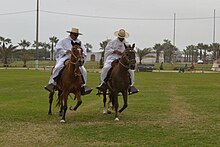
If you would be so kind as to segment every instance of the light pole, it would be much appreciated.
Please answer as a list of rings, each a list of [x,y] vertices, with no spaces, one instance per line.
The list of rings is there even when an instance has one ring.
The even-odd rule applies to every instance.
[[[36,17],[36,58],[35,65],[35,69],[38,69],[38,61],[39,57],[38,50],[38,35],[39,29],[38,31],[39,25],[39,0],[37,0],[37,10],[36,14],[37,12]]]

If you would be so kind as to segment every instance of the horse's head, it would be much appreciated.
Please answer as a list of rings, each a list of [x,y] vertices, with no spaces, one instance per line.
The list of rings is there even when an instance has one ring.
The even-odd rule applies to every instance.
[[[72,40],[71,42],[72,46],[71,51],[71,56],[70,60],[74,63],[80,66],[84,65],[83,64],[83,51],[81,47],[81,43],[79,43],[75,42],[75,44]]]
[[[133,46],[130,45],[126,46],[128,45],[124,44],[125,48],[125,50],[122,56],[126,61],[127,64],[129,68],[130,69],[134,70],[135,68],[136,60],[135,49],[134,51],[135,44],[131,45]]]

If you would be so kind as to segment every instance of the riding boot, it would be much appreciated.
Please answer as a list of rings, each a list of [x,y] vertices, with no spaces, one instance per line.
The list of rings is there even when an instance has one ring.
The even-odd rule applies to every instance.
[[[52,92],[54,91],[55,85],[51,83],[52,84],[48,84],[48,85],[44,87],[47,91]]]
[[[129,95],[134,94],[139,92],[139,90],[134,86],[130,86],[128,90],[129,94]]]
[[[84,85],[86,86],[81,87],[81,95],[85,95],[90,94],[93,89],[88,87],[89,86]]]

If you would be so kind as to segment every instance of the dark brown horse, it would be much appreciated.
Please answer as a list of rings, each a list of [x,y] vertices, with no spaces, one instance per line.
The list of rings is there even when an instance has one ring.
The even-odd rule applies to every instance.
[[[82,63],[83,52],[80,46],[80,44],[72,42],[72,48],[70,52],[71,56],[70,60],[68,61],[65,67],[62,72],[61,76],[58,78],[57,83],[56,89],[58,90],[58,96],[57,105],[55,106],[60,106],[60,115],[62,115],[61,121],[59,122],[65,122],[65,118],[67,109],[67,104],[68,96],[71,92],[72,93],[74,94],[76,99],[77,99],[77,103],[73,110],[77,110],[77,109],[81,104],[82,103],[81,96],[81,86],[83,83],[83,81],[81,73],[79,67]],[[49,94],[49,110],[48,114],[51,114],[51,104],[52,106],[54,92],[53,92]]]
[[[134,51],[135,44],[131,45],[133,46],[126,46],[125,44],[125,50],[123,53],[121,58],[117,61],[113,61],[112,64],[112,69],[110,74],[109,79],[107,82],[107,87],[108,87],[106,91],[103,92],[103,98],[104,108],[106,105],[106,98],[107,90],[109,91],[109,98],[110,100],[108,104],[109,104],[108,114],[109,112],[110,114],[110,108],[113,104],[113,106],[115,110],[115,120],[118,121],[119,121],[118,115],[119,116],[118,112],[121,113],[128,105],[128,91],[130,84],[130,76],[128,70],[130,69],[134,70],[135,68],[136,61],[135,58],[136,58],[135,53],[135,49]],[[118,95],[121,91],[122,94],[124,103],[122,108],[118,111],[118,105],[119,107],[118,100]]]

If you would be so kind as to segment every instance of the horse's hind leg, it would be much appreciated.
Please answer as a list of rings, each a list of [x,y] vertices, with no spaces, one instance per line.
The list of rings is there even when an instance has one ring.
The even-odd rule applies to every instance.
[[[118,116],[119,118],[118,111],[118,105],[119,107],[118,100],[118,93],[114,93],[116,92],[112,93],[111,97],[113,102],[113,105],[115,109],[115,121],[119,121],[119,119]]]
[[[112,96],[110,92],[109,97],[108,108],[107,113],[110,114],[112,113],[113,107],[112,100]]]
[[[128,104],[127,99],[128,93],[127,95],[127,90],[122,93],[123,95],[124,105],[123,106],[119,111],[120,114],[126,107],[127,109]]]
[[[107,96],[107,91],[103,91],[103,106],[104,104],[103,114],[106,114],[107,113],[106,108],[106,103],[107,99],[106,94]]]
[[[50,92],[49,95],[49,106],[48,115],[52,115],[51,107],[52,107],[53,98],[54,92]]]

